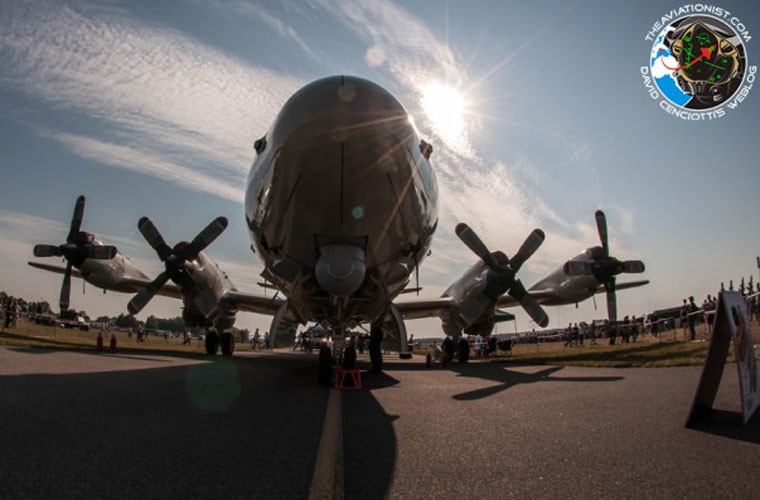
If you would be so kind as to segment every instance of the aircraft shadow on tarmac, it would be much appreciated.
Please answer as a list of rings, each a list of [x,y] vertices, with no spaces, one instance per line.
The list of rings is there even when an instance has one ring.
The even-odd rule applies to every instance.
[[[478,378],[495,382],[499,384],[453,396],[453,399],[465,401],[470,400],[475,400],[490,396],[506,390],[516,385],[540,382],[612,382],[623,380],[624,377],[616,376],[581,377],[559,377],[551,375],[565,368],[561,366],[553,366],[534,373],[526,373],[505,369],[504,365],[499,363],[470,363],[466,364],[453,364],[447,369],[457,373],[461,376]],[[422,363],[413,364],[390,361],[384,363],[384,370],[392,372],[396,370],[403,371],[419,371],[437,370],[441,368],[428,368]]]
[[[82,498],[145,497],[168,497],[307,498],[314,471],[329,390],[316,384],[316,357],[297,360],[271,356],[218,358],[212,361],[146,369],[85,373],[0,376],[0,419],[6,432],[0,457],[0,481],[8,498],[65,496]],[[397,444],[393,421],[369,390],[343,392],[345,487],[346,497],[386,498],[394,472]],[[365,376],[367,387],[388,387],[398,382],[384,373]],[[45,481],[40,481],[39,472],[44,471]]]
[[[396,438],[393,422],[399,417],[387,414],[372,393],[370,389],[380,389],[397,385],[399,381],[386,373],[362,373],[362,391],[342,391],[344,460],[344,498],[361,498],[371,500],[379,500],[387,497],[389,487],[392,481],[396,462]]]
[[[499,384],[460,394],[454,395],[453,399],[464,401],[484,398],[506,390],[517,385],[541,382],[614,382],[620,380],[624,377],[614,376],[588,377],[557,377],[552,375],[565,367],[555,366],[547,368],[535,373],[526,373],[505,369],[503,365],[492,363],[463,364],[453,365],[451,369],[461,376],[479,378],[495,382]]]

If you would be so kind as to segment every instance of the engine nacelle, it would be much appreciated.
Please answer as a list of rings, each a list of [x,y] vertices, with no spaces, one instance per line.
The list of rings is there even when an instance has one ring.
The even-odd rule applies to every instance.
[[[454,337],[459,337],[463,331],[468,334],[481,335],[490,333],[494,325],[494,317],[497,297],[493,297],[489,289],[489,268],[483,261],[478,261],[444,292],[443,296],[453,298],[454,306],[441,316],[443,330],[446,335]]]

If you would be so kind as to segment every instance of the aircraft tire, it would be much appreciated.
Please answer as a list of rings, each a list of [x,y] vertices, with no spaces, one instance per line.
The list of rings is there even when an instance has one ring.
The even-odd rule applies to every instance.
[[[318,384],[325,386],[331,386],[333,377],[333,362],[331,350],[328,346],[321,346],[319,353],[318,378]]]
[[[232,356],[234,352],[235,348],[235,340],[233,335],[229,332],[221,333],[221,347],[223,356]]]
[[[356,349],[351,346],[344,348],[343,359],[343,368],[347,370],[352,370],[356,368]]]
[[[205,339],[205,347],[207,355],[216,355],[218,351],[219,345],[219,340],[218,336],[216,332],[207,332]]]
[[[470,349],[469,343],[466,339],[462,338],[459,341],[459,363],[467,363],[469,359]]]

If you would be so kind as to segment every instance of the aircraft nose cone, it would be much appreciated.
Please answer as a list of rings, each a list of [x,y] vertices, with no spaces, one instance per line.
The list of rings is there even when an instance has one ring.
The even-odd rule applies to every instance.
[[[406,123],[408,115],[399,101],[386,90],[370,81],[355,77],[343,76],[334,76],[315,81],[307,85],[294,94],[285,104],[279,115],[269,139],[278,142],[278,138],[297,140],[320,133],[327,133],[338,136],[351,134],[384,123]],[[336,137],[339,142],[344,137]]]
[[[315,275],[319,286],[330,295],[339,296],[348,296],[358,290],[364,280],[366,272],[364,250],[356,245],[335,243],[320,247],[320,255],[315,267]]]

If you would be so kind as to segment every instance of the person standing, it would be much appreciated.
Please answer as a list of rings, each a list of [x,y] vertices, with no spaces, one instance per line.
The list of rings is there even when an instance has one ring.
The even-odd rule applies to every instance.
[[[5,329],[9,328],[12,322],[15,308],[13,304],[16,298],[10,297],[6,298],[5,317]]]
[[[699,309],[699,307],[695,304],[694,297],[690,295],[689,302],[687,308],[687,322],[691,340],[694,341],[696,338],[696,334],[695,330]]]
[[[260,328],[256,328],[253,336],[252,345],[252,350],[262,349],[261,348],[261,337],[259,329]]]

